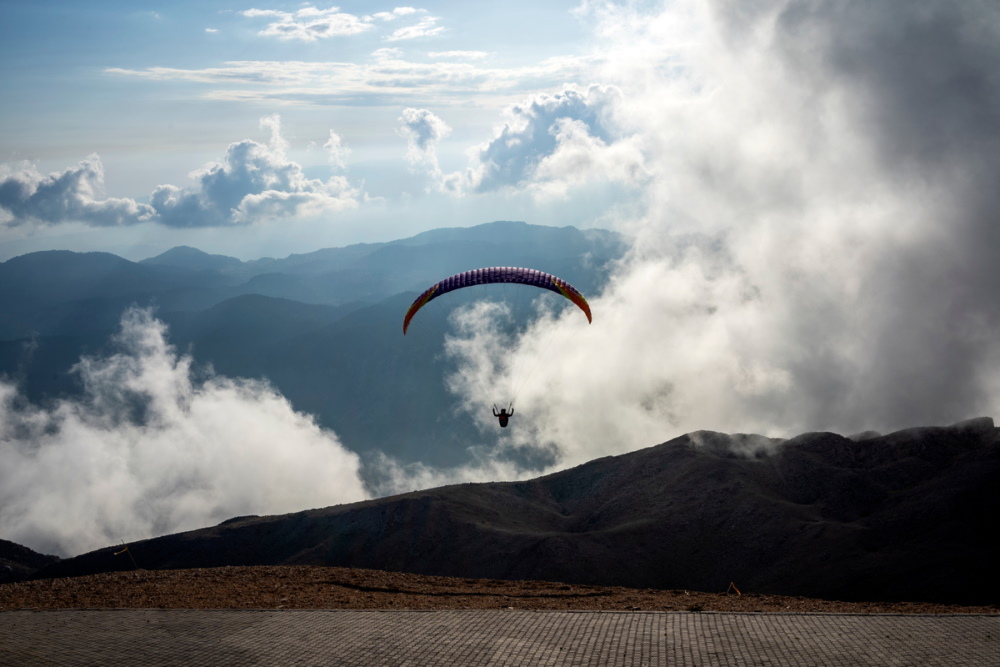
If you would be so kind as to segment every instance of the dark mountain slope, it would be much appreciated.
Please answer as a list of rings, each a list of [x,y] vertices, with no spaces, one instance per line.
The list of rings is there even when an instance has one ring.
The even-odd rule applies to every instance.
[[[40,554],[21,545],[6,540],[0,539],[0,583],[4,583],[23,580],[39,569],[60,559],[55,556]]]
[[[451,365],[441,358],[441,335],[402,336],[402,314],[416,295],[411,293],[393,296],[373,305],[366,305],[325,326],[301,333],[280,344],[265,346],[256,357],[256,372],[269,379],[298,410],[317,415],[321,424],[335,430],[345,444],[362,454],[378,450],[400,458],[404,462],[421,461],[429,465],[455,465],[466,460],[468,443],[477,441],[474,423],[455,414],[462,400],[446,391],[445,377]],[[444,332],[447,309],[430,309],[424,322]],[[217,365],[218,372],[236,374],[247,362],[242,356],[231,366]]]
[[[182,302],[188,307],[205,308],[218,300],[210,295],[233,281],[215,271],[195,271],[168,266],[138,264],[107,253],[76,253],[68,251],[44,251],[16,257],[0,264],[0,309],[5,315],[0,321],[0,340],[39,335],[105,336],[115,329],[124,309],[133,303],[141,306],[154,305],[169,309]]]
[[[913,600],[990,605],[1000,599],[1000,584],[992,574],[1000,549],[990,535],[1000,504],[1000,432],[987,418],[945,428],[914,429],[856,442],[831,433],[809,433],[784,442],[700,431],[642,451],[596,460],[575,468],[525,482],[460,485],[282,516],[237,518],[214,527],[135,543],[130,548],[141,567],[157,569],[250,564],[316,564],[349,566],[466,577],[545,580],[640,587],[724,590],[732,580],[748,591],[855,600]],[[39,574],[49,578],[125,568],[109,548],[52,564]]]
[[[163,313],[159,316],[170,328],[170,340],[183,349],[190,344],[197,345],[199,357],[213,362],[230,357],[242,360],[252,358],[261,348],[286,344],[291,339],[327,326],[364,305],[330,306],[304,303],[253,294],[248,294],[224,301],[204,311]]]
[[[28,401],[37,404],[45,404],[57,399],[77,395],[82,391],[82,384],[72,369],[84,354],[91,354],[106,347],[107,341],[104,337],[37,336],[32,338],[12,341],[0,341],[0,377],[7,381],[16,383],[19,391]]]

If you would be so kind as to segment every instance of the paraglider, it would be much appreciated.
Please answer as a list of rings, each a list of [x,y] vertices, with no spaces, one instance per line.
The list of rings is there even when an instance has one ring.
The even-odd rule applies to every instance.
[[[513,405],[510,405],[509,410],[506,408],[501,408],[498,414],[496,406],[494,403],[493,410],[493,415],[499,419],[499,425],[504,428],[508,425],[509,417],[513,416],[514,412]]]
[[[556,276],[533,269],[513,267],[490,267],[471,270],[456,274],[433,285],[419,295],[409,308],[404,318],[403,327],[404,336],[415,314],[428,303],[439,296],[455,290],[473,286],[500,283],[508,283],[519,284],[546,289],[561,295],[573,303],[586,315],[588,323],[592,322],[592,315],[589,305],[583,295],[566,281]],[[510,417],[514,415],[513,402],[508,407],[497,411],[496,405],[493,406],[493,416],[499,420],[499,426],[506,429]]]
[[[422,307],[439,296],[455,290],[476,285],[500,283],[512,283],[529,285],[549,290],[561,295],[570,300],[584,312],[589,322],[592,322],[592,315],[587,301],[579,291],[567,282],[553,275],[532,269],[513,267],[491,267],[466,271],[452,276],[433,285],[417,297],[405,315],[403,329],[404,336],[413,317]]]

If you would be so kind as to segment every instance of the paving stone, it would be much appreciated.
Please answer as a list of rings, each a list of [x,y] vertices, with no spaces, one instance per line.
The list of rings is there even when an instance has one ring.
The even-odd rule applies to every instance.
[[[763,665],[1000,667],[1000,615],[885,615],[590,612],[459,610],[451,611],[123,610],[0,611],[0,666],[139,664],[191,666],[212,665],[385,665],[389,666],[474,665],[628,666],[665,665],[759,666]]]

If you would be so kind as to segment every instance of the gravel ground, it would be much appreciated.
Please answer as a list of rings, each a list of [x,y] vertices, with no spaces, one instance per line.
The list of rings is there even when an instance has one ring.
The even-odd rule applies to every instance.
[[[710,593],[680,590],[661,590],[587,586],[534,581],[477,580],[333,567],[298,567],[278,566],[172,570],[141,570],[68,578],[0,584],[0,610],[27,609],[118,608],[228,609],[485,609],[686,611],[940,614],[944,613],[999,614],[1000,606],[971,607],[914,602],[894,603],[844,602],[760,594],[749,592]]]

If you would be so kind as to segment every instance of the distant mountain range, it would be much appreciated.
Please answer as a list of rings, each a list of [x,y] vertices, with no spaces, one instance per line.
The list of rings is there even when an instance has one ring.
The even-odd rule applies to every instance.
[[[496,222],[468,228],[438,229],[397,241],[324,249],[305,254],[245,261],[181,246],[137,263],[107,253],[35,252],[0,264],[0,374],[16,379],[23,393],[34,402],[78,394],[81,388],[69,370],[83,353],[101,353],[129,305],[154,306],[157,317],[169,325],[169,340],[200,363],[230,377],[266,378],[300,411],[315,415],[321,425],[335,430],[347,446],[364,455],[381,450],[405,463],[419,460],[431,465],[453,465],[466,460],[469,441],[477,436],[474,425],[457,411],[458,400],[443,386],[449,363],[439,353],[449,304],[420,315],[438,334],[432,339],[401,335],[402,316],[419,291],[453,273],[482,266],[527,266],[562,276],[586,294],[598,292],[608,279],[611,264],[625,253],[627,241],[612,231],[538,226],[519,222]]]
[[[456,485],[358,503],[279,516],[234,518],[217,526],[129,544],[137,566],[148,569],[281,564],[348,566],[462,577],[543,580],[646,588],[724,591],[732,581],[745,591],[847,600],[926,601],[960,604],[998,604],[1000,581],[994,574],[1000,548],[993,534],[1000,506],[1000,431],[988,417],[946,427],[910,429],[882,436],[871,432],[847,438],[831,433],[809,433],[784,441],[757,436],[696,432],[647,449],[595,461],[531,481]],[[42,566],[36,577],[74,576],[130,568],[132,563],[113,556],[119,545]]]

